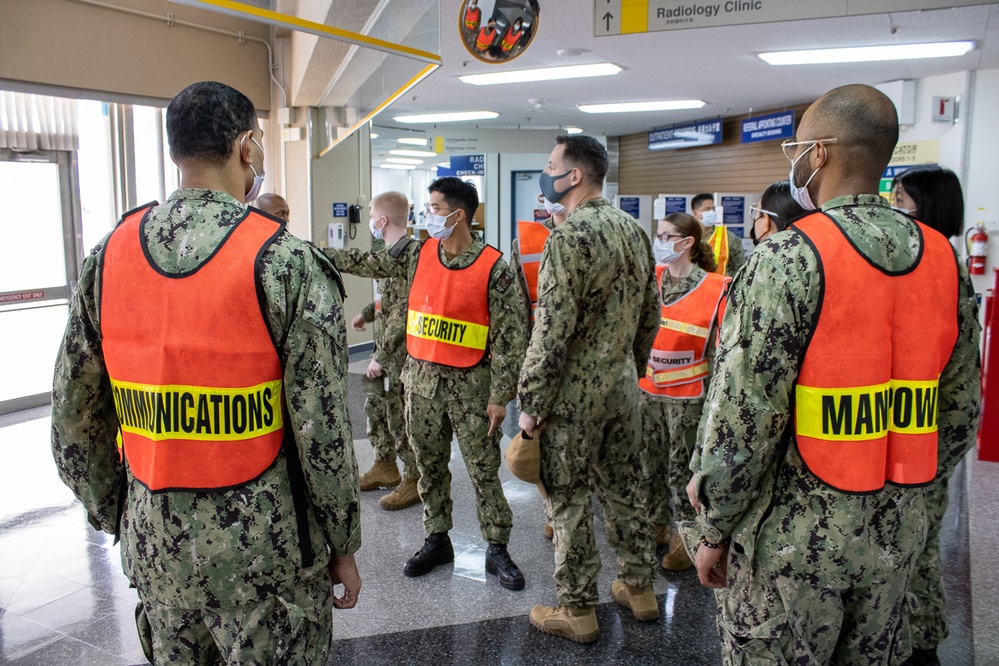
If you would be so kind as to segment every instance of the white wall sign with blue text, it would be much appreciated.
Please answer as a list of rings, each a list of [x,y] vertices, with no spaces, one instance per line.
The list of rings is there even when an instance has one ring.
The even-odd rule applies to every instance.
[[[788,139],[794,137],[794,122],[795,114],[794,109],[750,118],[741,121],[741,140],[743,144],[748,143],[780,139]]]
[[[702,146],[722,143],[722,119],[720,118],[674,126],[669,128],[651,131],[648,134],[648,150],[664,150]]]

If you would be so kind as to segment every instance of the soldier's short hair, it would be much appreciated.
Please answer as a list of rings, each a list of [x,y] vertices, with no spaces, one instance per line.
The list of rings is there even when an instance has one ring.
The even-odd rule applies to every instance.
[[[218,165],[224,164],[230,157],[235,139],[240,133],[258,128],[256,112],[251,101],[243,94],[230,86],[217,82],[205,81],[190,85],[175,96],[167,108],[166,117],[167,133],[171,156],[175,161],[192,160],[206,161]]]
[[[581,135],[559,135],[556,139],[556,143],[564,147],[563,159],[569,166],[580,169],[584,173],[584,177],[592,183],[602,185],[609,167],[609,160],[605,147],[592,136]]]
[[[449,176],[440,178],[432,182],[428,188],[428,193],[439,192],[450,207],[454,209],[460,209],[465,212],[467,221],[470,225],[478,207],[479,201],[476,188],[471,184],[463,181],[457,177]]]
[[[710,200],[710,201],[714,202],[714,196],[709,193],[702,193],[694,196],[691,200],[691,210],[697,210],[702,202]]]

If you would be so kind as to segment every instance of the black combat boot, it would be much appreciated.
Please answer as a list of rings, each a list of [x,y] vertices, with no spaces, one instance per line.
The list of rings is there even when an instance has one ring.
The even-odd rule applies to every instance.
[[[911,656],[907,660],[903,662],[902,666],[939,666],[941,665],[936,648],[926,649],[914,649]]]
[[[439,565],[454,562],[454,554],[453,547],[447,532],[432,533],[427,537],[423,546],[416,554],[407,561],[404,567],[404,574],[408,577],[417,577],[427,574]]]
[[[506,544],[500,544],[490,543],[487,549],[485,557],[485,568],[487,573],[497,575],[500,585],[510,590],[522,590],[526,584],[522,573],[509,555]]]

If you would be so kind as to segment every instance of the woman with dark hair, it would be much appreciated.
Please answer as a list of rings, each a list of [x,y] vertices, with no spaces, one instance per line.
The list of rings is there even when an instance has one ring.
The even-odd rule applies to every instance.
[[[917,601],[916,605],[906,605],[913,650],[912,656],[904,663],[908,665],[940,664],[935,650],[948,634],[946,619],[940,550],[940,529],[948,501],[948,482],[946,478],[939,478],[925,488],[924,502],[928,525],[926,541],[923,551],[918,554],[909,582],[908,591]],[[962,190],[958,178],[951,170],[934,165],[912,168],[896,176],[892,187],[895,208],[950,238],[962,232],[964,207]]]
[[[676,530],[670,538],[670,521],[695,520],[694,510],[685,500],[684,490],[690,476],[689,465],[714,355],[718,328],[724,307],[724,298],[730,278],[715,273],[715,260],[710,246],[702,240],[702,225],[696,218],[685,213],[673,213],[660,222],[653,246],[661,303],[661,327],[652,348],[645,375],[639,380],[643,435],[646,452],[646,474],[649,486],[650,525],[655,529],[657,545],[669,544],[669,551],[661,561],[665,570],[678,571],[690,568],[692,564]]]
[[[753,216],[750,233],[754,246],[759,244],[768,236],[786,229],[791,221],[807,212],[793,199],[789,181],[784,180],[773,183],[765,189],[758,204],[753,205],[750,209]]]
[[[913,167],[903,172],[895,177],[892,184],[893,202],[896,209],[911,216],[949,238],[960,234],[963,228],[964,207],[962,187],[955,173],[951,170],[935,165]]]

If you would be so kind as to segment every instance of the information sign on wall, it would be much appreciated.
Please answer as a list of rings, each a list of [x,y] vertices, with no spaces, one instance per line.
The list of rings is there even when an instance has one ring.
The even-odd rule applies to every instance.
[[[794,122],[795,114],[794,109],[746,119],[741,122],[741,143],[747,143],[792,138],[794,134]]]
[[[715,119],[673,126],[669,128],[652,131],[648,133],[648,150],[664,150],[702,146],[722,143],[722,117],[715,118]]]

